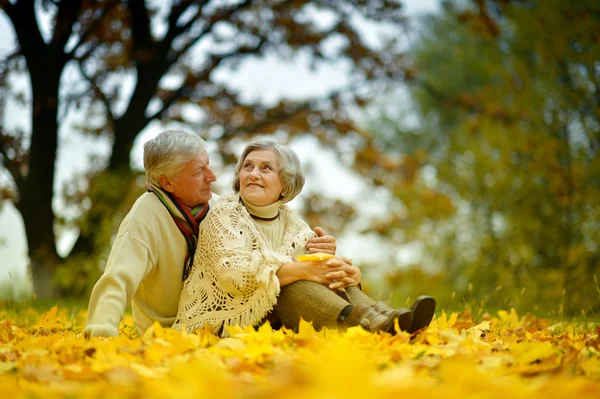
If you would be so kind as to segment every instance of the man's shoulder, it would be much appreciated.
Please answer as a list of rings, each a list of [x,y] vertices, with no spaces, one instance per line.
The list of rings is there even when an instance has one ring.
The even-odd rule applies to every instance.
[[[139,215],[143,217],[147,217],[151,215],[155,215],[158,210],[158,213],[167,212],[168,214],[168,211],[160,200],[155,194],[150,192],[147,192],[143,194],[136,200],[129,213],[129,215],[135,216]]]
[[[121,228],[126,228],[133,224],[154,224],[158,221],[166,217],[170,217],[168,211],[157,196],[151,192],[146,192],[137,199],[128,213],[123,220]]]

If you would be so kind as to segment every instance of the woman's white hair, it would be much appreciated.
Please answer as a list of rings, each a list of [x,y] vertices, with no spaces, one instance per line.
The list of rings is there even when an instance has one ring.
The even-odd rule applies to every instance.
[[[181,130],[168,130],[162,132],[155,137],[144,144],[144,151],[143,160],[146,177],[147,182],[156,185],[160,187],[159,177],[163,175],[169,178],[174,178],[181,170],[186,163],[196,158],[198,154],[206,151],[206,145],[204,140],[195,134]]]
[[[289,148],[278,144],[273,141],[259,138],[252,141],[245,147],[235,167],[233,184],[232,185],[233,189],[236,193],[240,191],[240,180],[239,176],[245,160],[248,155],[253,151],[258,151],[265,150],[274,152],[278,159],[279,165],[279,175],[282,185],[281,199],[288,202],[295,198],[301,191],[305,183],[305,178],[301,168],[300,162],[295,152]]]

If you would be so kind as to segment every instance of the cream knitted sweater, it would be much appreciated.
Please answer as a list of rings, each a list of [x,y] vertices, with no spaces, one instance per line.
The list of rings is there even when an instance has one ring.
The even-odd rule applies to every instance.
[[[253,325],[261,321],[276,303],[280,288],[276,273],[281,265],[292,261],[292,258],[305,253],[307,240],[316,236],[309,226],[304,222],[286,205],[281,205],[280,214],[283,224],[283,232],[279,247],[271,248],[246,209],[240,202],[238,193],[223,197],[209,213],[200,226],[198,245],[192,270],[189,277],[184,283],[174,328],[185,326],[189,332],[202,327],[208,322],[214,332],[218,333],[222,326],[238,325],[243,326]]]
[[[122,222],[115,239],[103,274],[94,287],[90,299],[85,332],[93,336],[118,336],[118,326],[127,305],[131,302],[133,317],[140,333],[157,321],[163,326],[171,326],[175,320],[179,297],[183,285],[182,278],[184,263],[187,252],[186,241],[167,210],[154,193],[144,193],[137,200]],[[212,209],[219,197],[215,195],[209,202]]]

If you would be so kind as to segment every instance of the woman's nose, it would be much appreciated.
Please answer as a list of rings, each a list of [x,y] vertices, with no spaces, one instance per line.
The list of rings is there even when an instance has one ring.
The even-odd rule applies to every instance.
[[[258,168],[253,168],[252,172],[251,170],[250,176],[251,178],[255,178],[255,179],[259,177],[260,176]]]

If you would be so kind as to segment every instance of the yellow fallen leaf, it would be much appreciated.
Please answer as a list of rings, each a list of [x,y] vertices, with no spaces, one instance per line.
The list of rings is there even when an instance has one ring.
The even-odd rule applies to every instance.
[[[438,317],[437,322],[438,326],[438,330],[445,330],[451,327],[456,323],[458,315],[454,311],[451,315],[449,319],[448,319],[446,314],[444,310],[442,310],[442,314]]]
[[[334,257],[334,255],[323,253],[317,253],[313,254],[310,254],[302,255],[296,258],[296,260],[301,261],[323,261]]]
[[[17,367],[17,362],[0,362],[0,374],[1,374],[15,370]]]
[[[550,342],[528,342],[526,341],[519,345],[514,345],[512,351],[519,356],[520,363],[526,365],[534,362],[539,361],[555,356],[559,353],[558,349],[553,346]]]
[[[582,369],[586,376],[596,378],[600,377],[600,358],[586,358],[580,362],[580,368]]]

